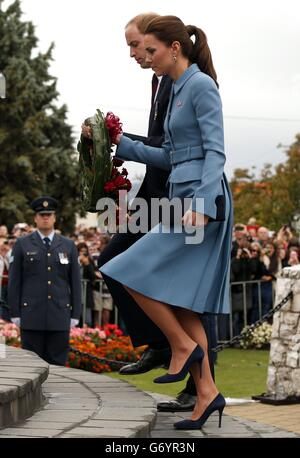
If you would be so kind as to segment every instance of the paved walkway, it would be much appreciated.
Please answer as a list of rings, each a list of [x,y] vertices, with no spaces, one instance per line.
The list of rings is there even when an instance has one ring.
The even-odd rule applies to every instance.
[[[280,406],[269,405],[258,402],[252,404],[248,404],[237,406],[231,406],[227,408],[227,414],[249,420],[255,420],[259,422],[277,427],[290,432],[298,434],[300,438],[300,404],[296,404]]]
[[[240,418],[241,409],[246,409],[246,406],[226,407],[221,429],[218,428],[218,415],[212,415],[201,431],[176,431],[173,427],[173,423],[189,416],[189,412],[180,414],[157,412],[156,403],[162,400],[166,400],[166,396],[143,392],[130,385],[125,381],[116,380],[104,375],[50,365],[50,375],[43,385],[43,391],[45,398],[44,406],[28,419],[11,427],[0,430],[0,438],[47,437],[67,438],[84,437],[126,438],[135,437],[168,438],[186,438],[249,437],[300,437],[294,432],[283,431],[287,427],[275,425],[253,415],[255,419],[259,419],[259,423],[250,419]],[[247,409],[252,410],[256,405],[251,404]],[[286,408],[292,409],[293,405]]]
[[[252,421],[246,418],[243,418],[235,412],[240,412],[239,409],[246,409],[246,406],[254,411],[256,407],[258,410],[261,403],[252,403],[239,406],[230,406],[225,408],[222,420],[222,427],[218,429],[218,413],[212,415],[201,430],[193,431],[174,431],[173,423],[190,416],[190,412],[176,413],[158,412],[156,424],[151,433],[151,437],[156,438],[199,438],[203,437],[210,438],[280,438],[287,437],[300,438],[300,432],[298,436],[294,432],[283,430],[286,429],[275,426],[275,421],[276,415],[273,414],[273,424],[261,420],[253,416],[252,420],[259,420],[257,421]],[[158,403],[169,398],[164,395],[151,393]]]

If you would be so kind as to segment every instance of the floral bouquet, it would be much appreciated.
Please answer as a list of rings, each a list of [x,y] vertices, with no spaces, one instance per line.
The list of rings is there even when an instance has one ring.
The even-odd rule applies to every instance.
[[[96,206],[97,202],[100,198],[109,197],[113,199],[118,206],[118,191],[122,189],[129,191],[131,188],[131,182],[127,179],[128,173],[124,167],[121,172],[117,168],[123,165],[123,161],[112,157],[112,146],[115,144],[117,135],[122,133],[122,125],[119,118],[109,111],[105,117],[98,108],[95,115],[85,120],[84,125],[90,127],[91,136],[87,137],[82,134],[77,147],[79,154],[79,164],[81,171],[81,196],[84,209],[90,212],[97,212]]]

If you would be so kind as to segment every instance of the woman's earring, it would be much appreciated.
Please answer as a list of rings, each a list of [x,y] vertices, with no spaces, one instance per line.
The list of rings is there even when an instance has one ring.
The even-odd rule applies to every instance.
[[[174,55],[173,56],[174,63],[178,62],[177,61],[177,57],[178,56]]]

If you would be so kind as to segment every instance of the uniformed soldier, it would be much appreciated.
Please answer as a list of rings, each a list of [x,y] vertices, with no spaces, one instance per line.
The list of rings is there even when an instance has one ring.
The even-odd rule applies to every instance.
[[[54,232],[54,225],[56,220],[55,211],[57,207],[57,202],[53,197],[43,196],[31,202],[31,207],[35,212],[35,221],[37,230],[29,235],[19,238],[14,246],[10,260],[8,295],[8,302],[11,308],[13,322],[20,326],[22,348],[33,351],[50,364],[65,365],[69,348],[69,336],[70,328],[78,324],[81,313],[81,284],[77,250],[73,241]]]

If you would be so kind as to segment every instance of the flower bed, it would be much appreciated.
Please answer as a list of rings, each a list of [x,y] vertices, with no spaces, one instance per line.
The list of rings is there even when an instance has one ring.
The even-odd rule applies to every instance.
[[[137,349],[133,348],[129,337],[124,335],[117,325],[108,324],[104,328],[98,327],[94,328],[90,328],[86,326],[82,328],[72,328],[70,332],[70,346],[84,353],[101,358],[106,358],[110,360],[130,362],[134,362],[138,360],[145,347],[141,347]],[[68,356],[67,367],[77,368],[94,372],[108,372],[120,369],[119,364],[101,362],[95,361],[88,357],[84,357],[76,354],[70,351]],[[6,344],[17,347],[21,347],[20,334],[20,329],[14,324],[0,320],[0,336],[4,337]]]
[[[101,358],[105,358],[118,361],[133,362],[137,361],[145,347],[133,348],[129,337],[123,335],[122,331],[115,325],[104,325],[104,328],[72,328],[70,335],[70,346],[85,353]],[[69,354],[67,366],[94,372],[109,372],[121,368],[117,364],[94,361],[90,358],[77,355],[71,351]]]

